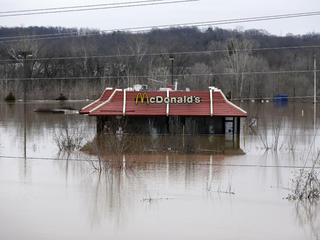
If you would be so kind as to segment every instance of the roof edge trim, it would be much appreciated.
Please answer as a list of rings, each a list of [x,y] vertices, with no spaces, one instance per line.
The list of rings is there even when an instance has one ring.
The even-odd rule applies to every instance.
[[[216,90],[214,91],[216,92],[220,92],[227,103],[232,106],[236,108],[245,114],[246,114],[248,113],[241,108],[230,101],[229,101],[223,93],[222,90],[218,89]]]
[[[101,107],[107,103],[112,99],[116,92],[121,91],[123,90],[121,89],[115,89],[108,99],[91,110],[90,109],[89,114],[94,111]]]
[[[107,90],[111,90],[114,88],[107,87],[102,93],[98,99],[89,104],[82,108],[81,109],[80,111],[82,111],[87,108],[98,102],[103,96],[104,92]]]
[[[87,108],[98,102],[100,98],[98,98],[98,99],[94,101],[82,108],[81,109],[80,111],[82,111]]]

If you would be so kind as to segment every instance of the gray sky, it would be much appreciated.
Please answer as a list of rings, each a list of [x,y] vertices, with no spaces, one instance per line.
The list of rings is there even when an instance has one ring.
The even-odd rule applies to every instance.
[[[266,0],[262,1],[256,0],[201,0],[197,2],[183,3],[164,5],[127,8],[67,13],[27,16],[12,17],[0,18],[0,26],[5,26],[9,27],[18,26],[56,26],[84,28],[93,28],[101,30],[157,25],[219,20],[237,18],[291,13],[315,11],[320,11],[320,0]],[[316,32],[320,33],[320,16],[315,16],[292,19],[286,19],[258,22],[223,25],[219,27],[230,29],[236,28],[249,29],[263,29],[273,34],[284,35],[288,33],[301,34]],[[7,0],[0,0],[1,11],[56,7],[63,7],[68,6],[135,1],[133,0],[110,0],[106,1],[100,0],[54,0],[50,1],[38,0],[21,0],[17,1]]]

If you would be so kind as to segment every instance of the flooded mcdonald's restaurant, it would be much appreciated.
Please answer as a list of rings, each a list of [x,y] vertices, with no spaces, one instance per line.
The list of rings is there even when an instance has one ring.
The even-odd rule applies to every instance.
[[[227,148],[234,149],[238,149],[240,144],[241,119],[247,117],[246,111],[228,100],[224,94],[220,89],[213,87],[209,87],[207,91],[193,91],[177,90],[172,84],[166,88],[162,88],[156,91],[148,91],[146,86],[136,85],[132,88],[123,89],[119,88],[106,88],[99,99],[84,107],[79,113],[90,116],[95,116],[97,123],[97,135],[102,136],[108,134],[116,134],[120,136],[124,135],[128,137],[132,135],[139,135],[144,138],[149,140],[151,136],[154,143],[161,138],[161,142],[167,142],[167,146],[162,146],[156,145],[156,149],[161,149],[177,151],[193,151],[198,152],[209,151],[207,152],[223,151]],[[144,151],[155,151],[146,144]],[[178,143],[179,148],[175,148],[173,143]]]

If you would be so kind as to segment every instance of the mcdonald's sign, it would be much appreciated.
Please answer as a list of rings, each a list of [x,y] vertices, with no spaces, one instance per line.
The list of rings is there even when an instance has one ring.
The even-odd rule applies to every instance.
[[[142,105],[146,99],[147,104],[155,104],[153,103],[159,104],[163,103],[168,104],[190,104],[194,103],[198,104],[202,101],[200,97],[196,96],[189,96],[171,97],[155,96],[149,98],[148,94],[144,92],[145,93],[138,93],[135,99],[137,105],[140,99]]]
[[[140,96],[141,104],[145,103],[144,102],[145,97],[147,101],[147,104],[151,103],[149,101],[149,95],[148,97],[147,93],[138,93],[135,100],[136,102],[136,104],[138,104],[139,98]]]

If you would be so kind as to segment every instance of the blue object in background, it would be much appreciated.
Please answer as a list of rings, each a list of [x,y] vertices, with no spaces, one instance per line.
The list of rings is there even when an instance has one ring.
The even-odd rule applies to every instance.
[[[274,99],[275,107],[280,108],[284,108],[288,106],[288,95],[284,94],[279,94],[275,96],[274,95]]]

